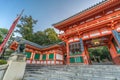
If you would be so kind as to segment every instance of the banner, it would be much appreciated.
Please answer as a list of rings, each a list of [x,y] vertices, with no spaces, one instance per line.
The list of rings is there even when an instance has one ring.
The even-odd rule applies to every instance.
[[[119,33],[115,30],[112,30],[112,33],[114,38],[117,43],[119,48],[120,48],[120,37]]]
[[[85,51],[84,50],[84,46],[82,38],[80,38],[80,44],[81,52]]]

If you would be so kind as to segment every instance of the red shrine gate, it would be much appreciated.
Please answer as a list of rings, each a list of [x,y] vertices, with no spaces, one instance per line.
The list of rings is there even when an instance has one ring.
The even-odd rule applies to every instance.
[[[67,56],[67,64],[74,63],[79,63],[90,64],[91,62],[88,51],[88,48],[92,47],[101,46],[107,46],[110,52],[110,54],[115,65],[116,64],[120,64],[120,0],[106,0],[102,2],[83,11],[69,18],[55,24],[53,24],[54,27],[60,30],[59,38],[66,42]]]

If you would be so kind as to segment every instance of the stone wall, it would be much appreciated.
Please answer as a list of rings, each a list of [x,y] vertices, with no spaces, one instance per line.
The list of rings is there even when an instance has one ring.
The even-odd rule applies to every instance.
[[[8,66],[7,64],[5,65],[0,65],[0,80],[2,80],[4,74]]]

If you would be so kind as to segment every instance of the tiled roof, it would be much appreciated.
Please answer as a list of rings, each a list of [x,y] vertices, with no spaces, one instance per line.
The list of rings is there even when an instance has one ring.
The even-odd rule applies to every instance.
[[[59,45],[64,44],[64,42],[60,42],[58,43],[45,46],[42,46],[30,41],[24,39],[20,37],[16,37],[15,40],[16,41],[22,44],[28,44],[35,47],[42,49],[50,47],[55,45]]]

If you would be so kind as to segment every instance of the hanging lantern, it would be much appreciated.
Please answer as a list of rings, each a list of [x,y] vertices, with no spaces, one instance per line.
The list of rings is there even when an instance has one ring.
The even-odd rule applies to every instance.
[[[94,39],[90,42],[94,45],[100,45],[100,39]]]

